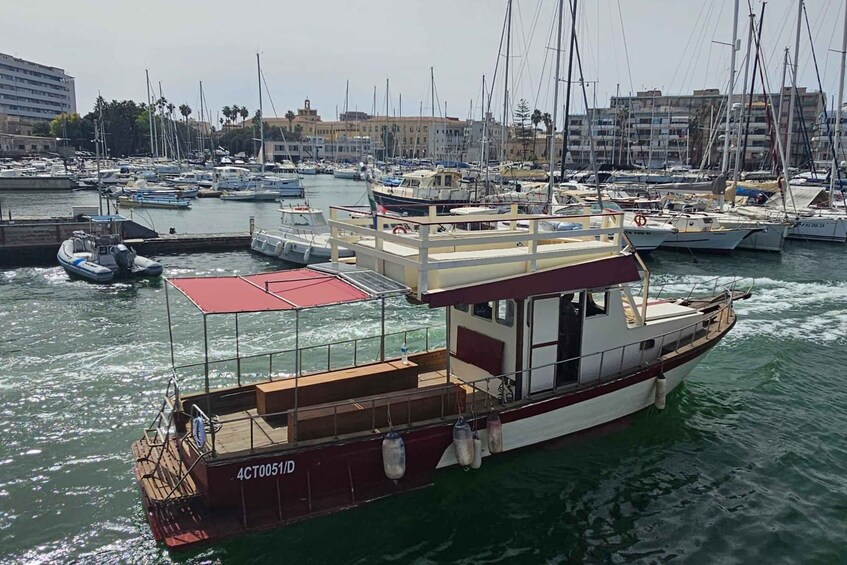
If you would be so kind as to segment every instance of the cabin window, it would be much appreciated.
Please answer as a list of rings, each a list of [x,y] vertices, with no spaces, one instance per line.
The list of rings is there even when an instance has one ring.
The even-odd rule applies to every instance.
[[[449,175],[445,175],[443,180],[445,188],[446,187],[451,187],[452,185],[452,177]]]
[[[639,348],[641,351],[652,350],[655,346],[655,339],[647,339],[649,340],[645,340],[640,343]]]
[[[608,292],[587,292],[586,310],[585,313],[586,317],[605,315],[608,313]]]
[[[484,319],[491,320],[493,311],[493,302],[484,302],[482,303],[477,303],[473,305],[473,315]]]
[[[440,187],[441,185],[441,177],[439,176],[435,176],[433,185],[436,187]]]
[[[498,324],[510,327],[512,327],[514,323],[515,303],[511,300],[498,300],[496,303],[495,320]]]
[[[456,304],[453,309],[463,312],[468,312],[469,308],[467,304]]]

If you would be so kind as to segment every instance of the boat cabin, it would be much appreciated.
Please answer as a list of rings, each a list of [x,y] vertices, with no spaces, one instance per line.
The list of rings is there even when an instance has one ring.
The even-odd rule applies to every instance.
[[[311,208],[304,206],[297,206],[289,208],[281,208],[281,227],[301,231],[306,231],[318,233],[323,233],[330,232],[327,221],[322,210]]]

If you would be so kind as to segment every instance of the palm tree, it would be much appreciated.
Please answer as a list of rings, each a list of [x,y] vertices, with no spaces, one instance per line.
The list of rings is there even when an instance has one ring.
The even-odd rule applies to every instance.
[[[227,122],[229,122],[231,117],[232,117],[232,109],[228,106],[224,106],[222,109],[222,113],[224,117],[225,117]]]
[[[289,131],[293,131],[293,121],[295,117],[295,115],[292,110],[290,110],[286,112],[285,117],[289,122]]]
[[[242,126],[244,126],[244,122],[249,116],[249,111],[247,107],[245,106],[241,106],[239,110],[239,114],[242,120]]]
[[[545,126],[545,130],[548,136],[552,136],[554,132],[553,131],[553,127],[552,118],[550,113],[546,112],[542,114],[542,121]],[[549,157],[548,152],[549,142],[545,144],[544,155],[545,157]]]
[[[240,108],[241,107],[237,105],[233,105],[231,109],[231,114],[232,120],[234,125],[237,125],[237,120],[239,116]]]
[[[181,104],[179,107],[180,114],[183,116],[186,124],[187,126],[187,122],[188,116],[192,113],[192,109],[186,104]]]
[[[538,127],[539,123],[541,123],[543,118],[540,110],[536,108],[533,112],[530,118],[532,124],[534,128],[533,135],[533,154],[537,154],[536,148],[537,144],[537,137],[535,131]]]

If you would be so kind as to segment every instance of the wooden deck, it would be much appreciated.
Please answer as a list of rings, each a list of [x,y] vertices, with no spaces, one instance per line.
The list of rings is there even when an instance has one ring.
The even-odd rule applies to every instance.
[[[270,424],[264,417],[260,417],[255,408],[227,414],[220,419],[221,427],[215,436],[216,451],[220,456],[238,452],[248,451],[252,448],[265,448],[287,443],[288,431],[284,418],[278,419],[280,423]]]
[[[137,465],[136,470],[140,482],[149,500],[156,502],[172,502],[183,501],[200,495],[199,491],[193,479],[187,473],[187,467],[178,452],[177,439],[169,440],[157,465],[160,447],[154,448],[151,454],[149,443],[145,438],[132,444],[132,452]]]

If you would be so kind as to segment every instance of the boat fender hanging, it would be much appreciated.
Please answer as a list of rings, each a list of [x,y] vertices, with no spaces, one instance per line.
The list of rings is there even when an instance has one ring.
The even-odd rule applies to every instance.
[[[393,234],[406,234],[407,232],[406,228],[404,226],[398,225],[393,228],[392,231]]]
[[[400,479],[404,476],[406,467],[406,460],[404,443],[402,437],[397,433],[392,431],[385,436],[382,442],[382,455],[384,471],[387,478],[395,481]]]
[[[490,453],[494,454],[501,453],[503,449],[502,436],[502,424],[498,413],[492,412],[487,418],[486,423],[488,442],[488,448]]]
[[[307,248],[304,254],[304,262],[307,263],[309,262],[310,256],[312,251],[312,247],[308,247],[310,248]]]
[[[647,223],[647,219],[645,215],[640,213],[635,215],[634,221],[635,225],[641,227],[645,226]]]
[[[482,462],[482,442],[477,432],[473,432],[472,438],[473,446],[473,458],[470,467],[473,469],[480,469]]]
[[[471,427],[460,416],[453,428],[453,446],[456,459],[459,465],[466,468],[472,464],[474,456],[474,451]]]
[[[291,241],[286,241],[283,248],[283,253],[286,255],[290,254],[293,245]]]
[[[273,253],[278,256],[279,255],[284,251],[284,243],[280,241],[273,245]]]
[[[199,449],[203,448],[206,442],[206,431],[204,422],[202,417],[198,416],[193,419],[192,424],[192,434],[196,445]]]
[[[656,377],[655,396],[655,406],[658,410],[662,410],[666,407],[667,384],[666,377],[662,374]]]

